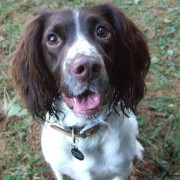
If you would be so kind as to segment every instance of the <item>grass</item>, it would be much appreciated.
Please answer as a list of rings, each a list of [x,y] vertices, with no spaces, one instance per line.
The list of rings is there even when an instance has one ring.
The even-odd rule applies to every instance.
[[[150,1],[134,0],[114,0],[115,4],[123,9],[130,16],[146,35],[149,43],[152,61],[150,71],[147,77],[147,93],[143,100],[139,105],[138,110],[138,115],[140,131],[139,139],[145,147],[146,151],[144,160],[135,164],[131,178],[152,180],[161,179],[169,179],[178,180],[180,177],[180,117],[179,107],[180,103],[180,85],[179,81],[180,75],[180,66],[179,62],[180,58],[180,40],[179,26],[180,16],[180,9],[178,6],[178,0],[154,0]],[[33,120],[24,107],[21,101],[17,100],[15,91],[12,84],[12,78],[10,72],[12,59],[9,55],[15,50],[23,32],[25,23],[33,16],[43,9],[58,9],[63,6],[72,7],[76,7],[95,4],[103,1],[95,1],[75,0],[67,1],[63,0],[59,1],[47,0],[1,0],[0,5],[0,99],[0,179],[6,180],[21,179],[49,179],[53,178],[52,172],[43,159],[40,146],[40,134],[41,126],[38,122]]]

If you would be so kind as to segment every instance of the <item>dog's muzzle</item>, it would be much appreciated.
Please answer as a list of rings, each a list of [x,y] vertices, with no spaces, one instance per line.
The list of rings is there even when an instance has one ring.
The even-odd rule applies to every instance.
[[[99,92],[93,92],[87,91],[82,94],[76,97],[69,97],[64,94],[63,93],[63,98],[69,108],[74,110],[73,111],[77,114],[84,115],[86,115],[90,116],[98,112],[102,109],[103,105],[106,104],[107,101],[109,97],[109,91],[107,91],[103,94],[97,93]]]

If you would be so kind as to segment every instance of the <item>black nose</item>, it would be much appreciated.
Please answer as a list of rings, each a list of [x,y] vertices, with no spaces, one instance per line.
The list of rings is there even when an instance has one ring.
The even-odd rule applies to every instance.
[[[71,63],[70,68],[71,72],[74,76],[75,77],[82,81],[91,81],[98,77],[100,71],[102,67],[102,66],[98,61],[97,59],[90,57],[78,57],[80,58],[75,58]]]

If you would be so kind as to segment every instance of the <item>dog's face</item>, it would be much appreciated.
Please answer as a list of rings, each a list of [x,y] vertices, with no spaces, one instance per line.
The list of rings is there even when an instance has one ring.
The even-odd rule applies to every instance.
[[[135,25],[123,14],[121,10],[111,5],[107,4],[88,8],[82,8],[75,10],[64,10],[54,13],[50,12],[42,14],[29,24],[25,35],[19,47],[16,52],[13,67],[13,74],[17,85],[30,111],[34,114],[39,116],[51,110],[52,99],[60,92],[62,99],[73,112],[80,115],[92,117],[93,115],[97,114],[102,110],[103,106],[111,101],[111,105],[115,108],[120,104],[122,109],[125,107],[132,108],[136,105],[143,96],[144,90],[144,77],[148,70],[150,61],[148,50],[144,37]]]
[[[104,15],[96,9],[80,9],[82,10],[71,11],[69,10],[56,13],[51,16],[46,23],[42,41],[44,58],[48,68],[56,82],[58,88],[61,93],[63,99],[66,103],[75,113],[87,116],[91,116],[98,113],[110,97],[112,89],[109,79],[109,75],[114,62],[112,57],[114,53],[116,42],[116,36],[113,27]]]

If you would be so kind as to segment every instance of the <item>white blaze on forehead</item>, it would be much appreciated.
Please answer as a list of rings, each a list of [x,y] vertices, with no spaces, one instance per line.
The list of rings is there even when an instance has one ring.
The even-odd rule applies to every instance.
[[[68,49],[66,57],[66,60],[69,61],[75,57],[76,57],[77,54],[81,54],[89,56],[99,57],[101,59],[100,55],[99,55],[97,50],[96,50],[95,46],[94,46],[90,43],[88,41],[81,31],[80,29],[79,16],[79,11],[75,10],[73,14],[74,14],[75,24],[76,29],[75,32],[76,30],[75,38],[74,42],[73,42],[71,47]]]

